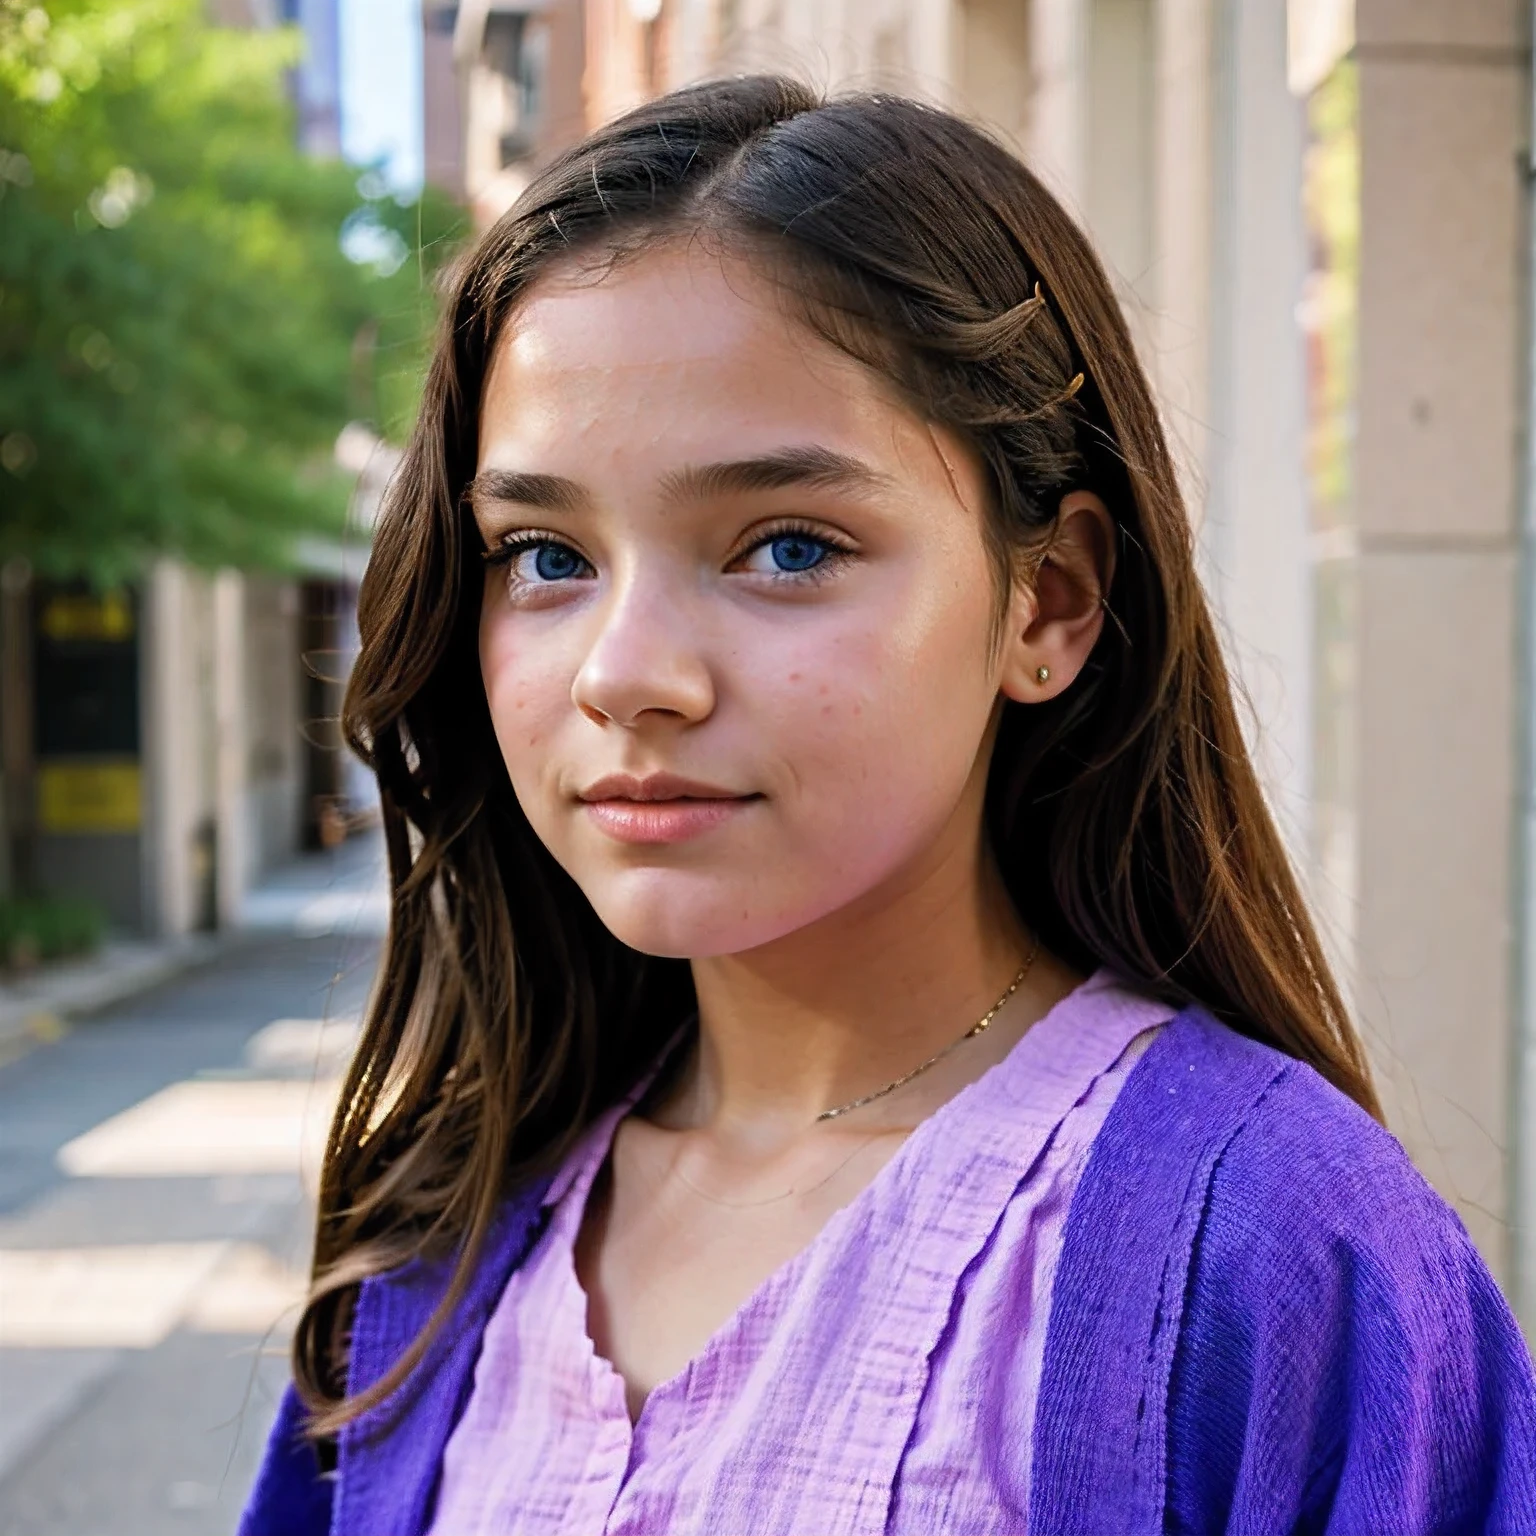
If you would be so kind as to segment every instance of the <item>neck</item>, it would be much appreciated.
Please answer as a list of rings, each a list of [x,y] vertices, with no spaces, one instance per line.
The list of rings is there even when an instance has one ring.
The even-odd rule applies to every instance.
[[[993,1006],[1017,973],[1032,941],[1013,909],[977,826],[974,835],[934,847],[922,863],[852,906],[770,944],[741,954],[692,962],[700,1017],[700,1051],[683,1101],[688,1128],[709,1129],[766,1145],[803,1133],[823,1110],[880,1088],[957,1038]]]

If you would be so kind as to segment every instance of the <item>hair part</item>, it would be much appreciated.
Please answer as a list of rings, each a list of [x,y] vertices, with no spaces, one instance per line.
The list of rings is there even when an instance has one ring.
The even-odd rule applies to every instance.
[[[1118,531],[1107,624],[1082,674],[1053,701],[1002,706],[986,799],[987,832],[1010,897],[1047,946],[1083,972],[1106,964],[1143,991],[1176,1004],[1199,1002],[1229,1026],[1309,1064],[1356,1102],[1378,1113],[1367,1065],[1248,756],[1161,421],[1110,284],[1088,241],[1043,184],[1010,153],[960,117],[895,96],[823,99],[799,83],[768,76],[717,81],[672,93],[603,127],[551,164],[458,266],[414,432],[380,520],[358,607],[362,644],[343,710],[347,740],[378,776],[392,887],[391,923],[379,980],[330,1135],[320,1190],[313,1291],[294,1341],[294,1375],[322,1440],[402,1387],[457,1304],[507,1191],[557,1163],[592,1116],[630,1087],[693,1006],[687,962],[644,957],[616,940],[534,833],[514,797],[492,730],[477,657],[481,544],[462,497],[475,472],[480,394],[501,329],[536,280],[570,258],[627,259],[679,234],[718,241],[775,279],[808,327],[893,383],[925,418],[956,431],[975,452],[988,477],[987,535],[1003,585],[1043,556],[1064,494],[1085,487],[1103,497]],[[345,1362],[350,1308],[360,1281],[422,1256],[452,1257],[452,1281],[429,1326],[378,1384],[349,1396]]]

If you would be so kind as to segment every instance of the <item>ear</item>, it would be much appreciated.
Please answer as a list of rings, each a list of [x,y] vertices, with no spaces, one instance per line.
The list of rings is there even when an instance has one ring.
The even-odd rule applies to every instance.
[[[1002,648],[999,688],[1006,698],[1023,703],[1040,703],[1063,692],[1081,671],[1105,623],[1103,600],[1114,576],[1115,526],[1103,501],[1093,492],[1078,490],[1065,495],[1058,510],[1056,527],[1033,579],[1021,573],[1012,593]]]

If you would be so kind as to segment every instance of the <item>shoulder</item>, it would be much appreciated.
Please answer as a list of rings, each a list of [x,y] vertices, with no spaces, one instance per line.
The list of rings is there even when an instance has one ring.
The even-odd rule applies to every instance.
[[[1382,1267],[1382,1278],[1428,1280],[1427,1266],[1460,1275],[1469,1265],[1486,1275],[1460,1220],[1417,1171],[1394,1136],[1308,1066],[1245,1042],[1284,1064],[1224,1138],[1205,1191],[1198,1254],[1206,1263],[1221,1258],[1220,1272],[1203,1276],[1213,1283],[1288,1281],[1292,1287],[1336,1272],[1347,1259]]]
[[[1163,1160],[1181,1176],[1187,1166],[1196,1183],[1183,1194],[1198,1203],[1197,1249],[1207,1258],[1225,1253],[1238,1268],[1227,1273],[1263,1280],[1267,1266],[1297,1282],[1317,1265],[1330,1270],[1346,1255],[1378,1253],[1405,1276],[1422,1276],[1422,1265],[1436,1257],[1458,1273],[1470,1261],[1482,1278],[1488,1276],[1459,1218],[1425,1181],[1391,1133],[1308,1066],[1220,1024],[1201,1010],[1190,1009],[1171,1022],[1132,1075],[1105,1130],[1105,1174],[1123,1177],[1128,1158]]]
[[[1499,1290],[1454,1213],[1429,1189],[1393,1138],[1313,1071],[1189,1008],[1167,1025],[1128,1078],[1100,1132],[1073,1200],[1053,1291],[1035,1428],[1031,1524],[1052,1532],[1294,1530],[1430,1533],[1536,1530],[1536,1393],[1529,1355]]]
[[[1187,1292],[1186,1327],[1214,1310],[1255,1327],[1309,1316],[1317,1322],[1343,1308],[1367,1309],[1353,1324],[1372,1347],[1420,1342],[1446,1343],[1449,1327],[1513,1325],[1506,1303],[1457,1215],[1429,1185],[1391,1134],[1305,1064],[1288,1061],[1222,1143],[1203,1191]]]
[[[1536,1528],[1536,1398],[1528,1353],[1500,1291],[1457,1216],[1417,1172],[1394,1137],[1306,1065],[1287,1061],[1225,1134],[1202,1190],[1169,1389],[1167,1428],[1169,1529],[1205,1530],[1220,1510],[1244,1510],[1249,1523],[1316,1521],[1319,1528],[1445,1531]]]

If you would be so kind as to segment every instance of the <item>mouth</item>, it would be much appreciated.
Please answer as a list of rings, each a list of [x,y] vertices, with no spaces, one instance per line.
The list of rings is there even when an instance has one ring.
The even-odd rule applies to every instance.
[[[684,842],[715,829],[743,813],[750,806],[764,798],[760,793],[739,793],[723,787],[668,774],[643,776],[608,775],[579,792],[578,799],[595,827],[618,843],[658,845]]]

